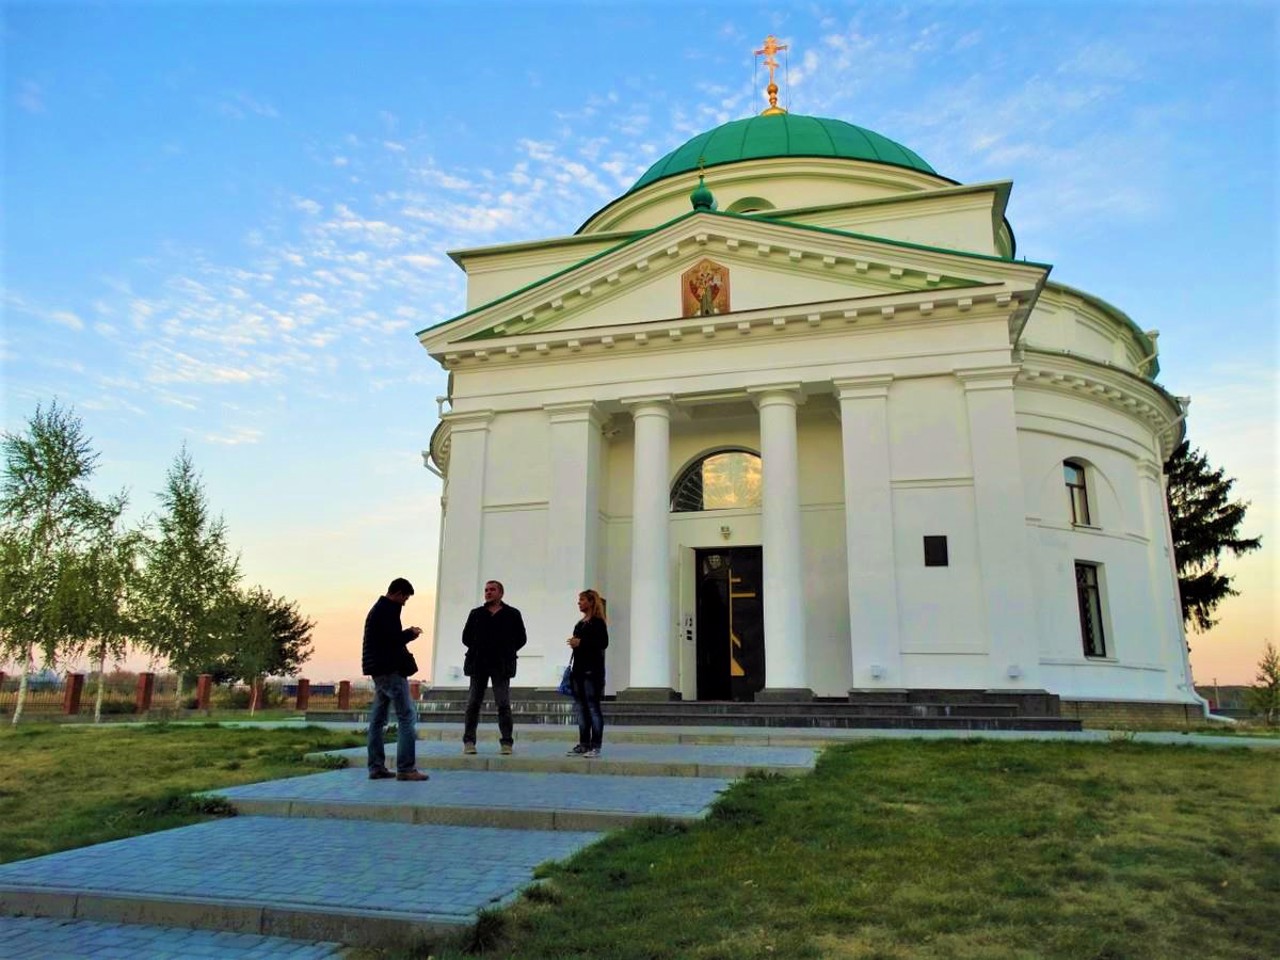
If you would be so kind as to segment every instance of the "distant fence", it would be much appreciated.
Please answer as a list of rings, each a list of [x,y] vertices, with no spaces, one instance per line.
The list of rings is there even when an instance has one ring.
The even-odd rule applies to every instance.
[[[214,709],[249,709],[254,690],[247,684],[213,685],[211,675],[202,675],[196,683],[185,685],[181,703],[177,702],[177,679],[171,674],[143,673],[121,679],[108,676],[104,686],[102,711],[104,715],[136,715],[154,712],[203,711]],[[372,687],[366,682],[347,682],[313,684],[306,678],[287,682],[263,682],[258,684],[257,709],[280,708],[299,710],[355,710],[367,708],[372,701]],[[69,673],[55,679],[44,675],[29,678],[22,712],[35,716],[92,716],[95,712],[98,687],[97,675]],[[0,715],[12,716],[18,701],[21,678],[0,672]]]

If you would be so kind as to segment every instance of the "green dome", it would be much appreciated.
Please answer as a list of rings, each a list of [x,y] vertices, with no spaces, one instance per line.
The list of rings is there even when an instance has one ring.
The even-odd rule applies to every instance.
[[[780,157],[836,157],[892,165],[937,175],[931,166],[911,150],[875,132],[838,120],[790,114],[780,114],[735,120],[698,135],[656,162],[637,180],[628,193],[665,178],[699,169],[700,157],[707,167],[739,161]]]

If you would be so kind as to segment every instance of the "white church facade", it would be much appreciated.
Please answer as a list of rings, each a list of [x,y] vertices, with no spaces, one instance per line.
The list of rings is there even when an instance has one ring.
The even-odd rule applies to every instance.
[[[1068,701],[1118,701],[1197,708],[1181,620],[1161,466],[1181,437],[1186,404],[1157,385],[1156,336],[1098,297],[1048,280],[1050,265],[1018,259],[1005,211],[1011,183],[956,184],[902,145],[846,122],[772,111],[702,133],[665,157],[571,236],[452,252],[468,279],[467,312],[419,333],[420,343],[449,373],[449,397],[428,453],[445,480],[432,677],[436,687],[463,687],[461,628],[486,579],[500,579],[530,630],[515,684],[547,688],[560,678],[579,591],[593,586],[607,598],[611,632],[607,691],[622,697],[698,700],[844,698],[866,690],[1046,690]]]

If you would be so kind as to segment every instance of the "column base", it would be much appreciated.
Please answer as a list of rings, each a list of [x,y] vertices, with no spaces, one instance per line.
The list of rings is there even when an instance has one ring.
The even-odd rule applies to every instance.
[[[809,702],[813,700],[815,695],[811,688],[766,688],[755,693],[755,702]]]
[[[680,700],[682,695],[672,688],[658,687],[630,687],[617,692],[616,701],[649,702],[662,702]]]

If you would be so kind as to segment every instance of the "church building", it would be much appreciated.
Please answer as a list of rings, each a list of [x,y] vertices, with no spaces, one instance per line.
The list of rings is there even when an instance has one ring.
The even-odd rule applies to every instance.
[[[499,579],[529,627],[515,685],[553,688],[565,664],[579,590],[593,586],[606,598],[610,625],[607,693],[638,699],[798,701],[902,690],[1048,691],[1066,701],[1202,708],[1192,685],[1172,556],[1162,465],[1182,437],[1186,403],[1157,384],[1157,336],[1093,294],[1049,280],[1051,265],[1019,257],[1006,211],[1011,182],[956,183],[902,144],[842,120],[792,114],[778,107],[774,107],[702,133],[654,163],[629,190],[593,214],[573,235],[451,252],[467,278],[467,311],[419,333],[420,344],[449,372],[449,396],[430,444],[429,458],[445,478],[432,677],[435,687],[463,687],[461,630],[487,579]]]

